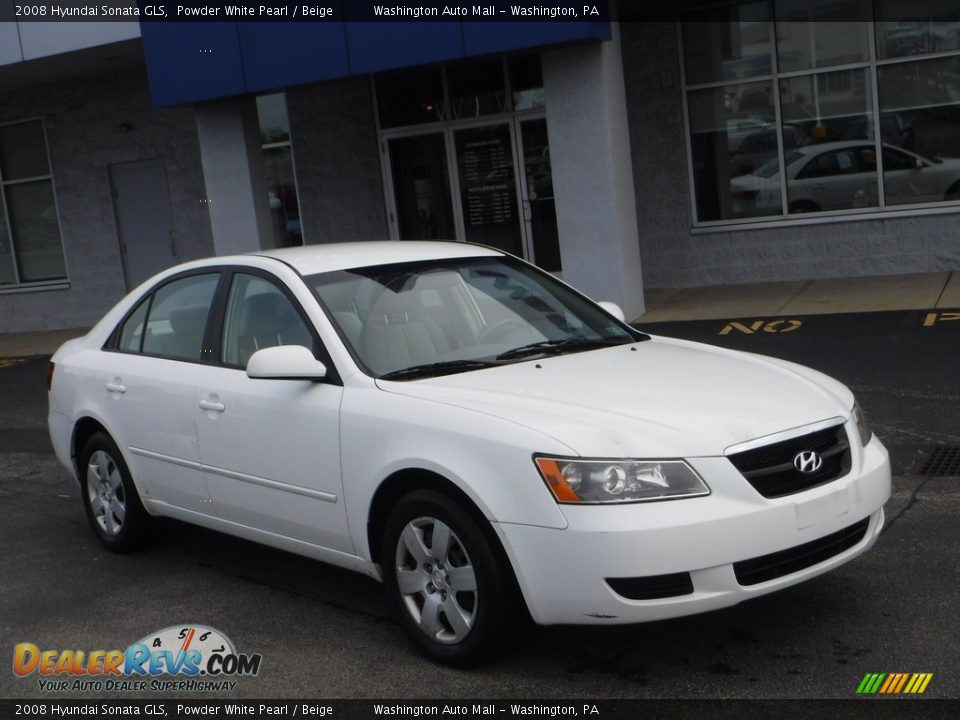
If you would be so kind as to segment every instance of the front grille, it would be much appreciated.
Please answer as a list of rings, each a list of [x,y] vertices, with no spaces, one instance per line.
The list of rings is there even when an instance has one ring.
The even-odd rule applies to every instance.
[[[847,474],[851,466],[851,453],[844,426],[840,424],[829,428],[743,452],[732,454],[727,457],[757,491],[766,498],[774,498],[802,491],[837,479]],[[802,451],[815,451],[822,459],[822,465],[816,472],[804,473],[795,468],[794,459]]]
[[[671,574],[628,578],[609,578],[605,581],[617,594],[628,599],[637,600],[657,599],[692,594],[694,590],[689,572]]]
[[[734,563],[734,571],[739,584],[745,586],[757,584],[788,575],[820,563],[855,546],[864,538],[870,519],[866,518],[858,523],[819,539],[789,549],[747,560]]]

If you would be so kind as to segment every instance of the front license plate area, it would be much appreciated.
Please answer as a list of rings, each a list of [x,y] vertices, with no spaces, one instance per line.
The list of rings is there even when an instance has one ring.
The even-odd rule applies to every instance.
[[[798,530],[804,529],[849,513],[850,509],[850,502],[848,489],[844,487],[826,495],[795,505]]]

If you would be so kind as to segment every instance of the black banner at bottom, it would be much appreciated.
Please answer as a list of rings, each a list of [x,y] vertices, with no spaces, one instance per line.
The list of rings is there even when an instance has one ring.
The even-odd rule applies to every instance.
[[[74,700],[68,699],[0,700],[0,718],[79,718],[88,717],[207,718],[393,718],[575,718],[613,720],[674,720],[680,718],[702,718],[712,720],[782,720],[793,718],[816,720],[850,719],[877,720],[908,718],[952,719],[960,717],[960,700],[917,699],[857,698],[846,700],[530,700],[291,700],[271,699],[152,700],[144,699],[122,700]]]

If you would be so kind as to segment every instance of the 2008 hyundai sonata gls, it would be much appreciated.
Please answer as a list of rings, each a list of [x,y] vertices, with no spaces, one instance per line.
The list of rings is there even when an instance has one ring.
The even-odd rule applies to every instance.
[[[408,634],[431,656],[454,664],[475,661],[497,647],[523,602],[537,623],[611,624],[655,620],[723,607],[815,577],[868,550],[879,534],[890,489],[889,460],[845,386],[815,371],[787,362],[644,334],[622,322],[614,305],[599,306],[544,272],[492,249],[462,244],[409,242],[327,245],[197,261],[168,270],[132,292],[83,338],[66,343],[52,359],[49,424],[57,458],[77,476],[92,529],[111,550],[131,550],[146,536],[152,516],[171,516],[382,578]]]

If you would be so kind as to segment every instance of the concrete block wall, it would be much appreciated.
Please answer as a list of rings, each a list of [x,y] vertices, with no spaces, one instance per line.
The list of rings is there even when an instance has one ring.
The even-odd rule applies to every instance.
[[[369,77],[357,77],[288,89],[287,100],[304,242],[310,244],[340,241],[389,239],[371,85]]]
[[[213,254],[208,208],[201,201],[205,194],[193,107],[153,109],[149,96],[144,68],[134,68],[0,94],[0,122],[43,118],[46,131],[70,288],[29,292],[0,293],[0,332],[56,329],[91,325],[126,293],[109,177],[110,164],[158,158],[166,162],[180,260],[185,261]]]
[[[868,219],[694,234],[683,115],[677,33],[675,22],[622,23],[622,48],[644,284],[648,288],[690,287],[773,281],[913,273],[960,269],[960,213]]]

